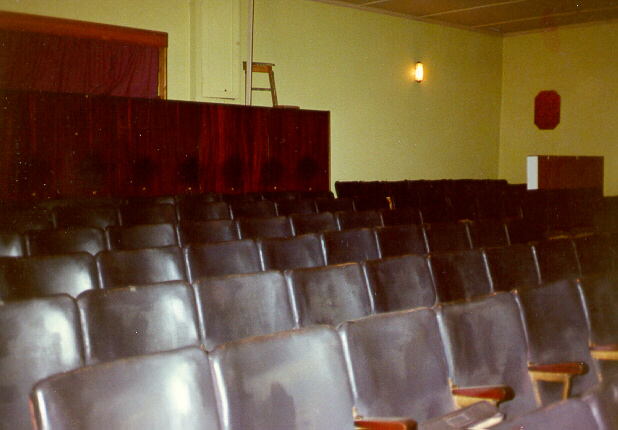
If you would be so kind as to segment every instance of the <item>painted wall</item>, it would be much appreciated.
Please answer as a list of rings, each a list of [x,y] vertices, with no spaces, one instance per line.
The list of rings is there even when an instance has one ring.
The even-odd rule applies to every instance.
[[[504,38],[502,113],[499,169],[501,177],[513,182],[526,182],[526,155],[592,155],[605,157],[605,195],[618,195],[618,104],[618,81],[615,74],[618,69],[618,22],[602,24]],[[541,90],[556,90],[561,97],[561,121],[555,130],[539,130],[534,124],[534,98]]]
[[[190,15],[189,0],[141,0],[137,1],[117,0],[0,0],[0,10],[78,20],[114,25],[168,32],[168,99],[189,100],[190,84],[189,80],[190,60],[189,27]]]
[[[306,0],[255,0],[255,19],[254,61],[274,62],[279,103],[303,108],[331,111],[331,180],[390,180],[424,178],[498,178],[502,65],[502,42],[501,38]],[[196,45],[191,35],[191,0],[88,0],[0,0],[0,9],[158,30],[169,32],[168,95],[172,99],[195,99],[195,79],[191,69],[191,47]],[[240,56],[238,68],[246,54],[247,0],[240,0]],[[419,84],[412,80],[410,73],[417,60],[425,64],[425,81]],[[254,104],[267,106],[271,105],[268,93],[255,93]],[[232,103],[245,103],[242,96]]]

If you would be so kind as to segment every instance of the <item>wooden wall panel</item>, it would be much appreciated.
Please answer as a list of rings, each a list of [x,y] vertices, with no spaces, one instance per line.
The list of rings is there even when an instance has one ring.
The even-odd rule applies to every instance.
[[[17,91],[0,91],[0,164],[3,174],[0,180],[0,200],[19,200],[124,195],[157,195],[213,191],[220,192],[242,192],[284,190],[329,190],[329,113],[325,112],[145,99]]]

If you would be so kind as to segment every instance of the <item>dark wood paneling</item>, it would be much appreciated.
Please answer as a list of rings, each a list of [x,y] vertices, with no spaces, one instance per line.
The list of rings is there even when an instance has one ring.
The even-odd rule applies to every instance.
[[[121,195],[159,195],[192,192],[247,192],[281,190],[312,190],[321,191],[329,189],[329,112],[198,103],[161,100],[51,93],[12,91],[0,91],[0,168],[4,174],[0,177],[0,200],[19,200]]]

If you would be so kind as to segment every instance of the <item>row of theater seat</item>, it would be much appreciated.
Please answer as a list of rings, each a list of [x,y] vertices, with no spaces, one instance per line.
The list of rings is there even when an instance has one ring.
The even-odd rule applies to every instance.
[[[612,270],[616,267],[616,237],[597,233],[577,236],[556,238],[523,244],[492,246],[474,249],[467,247],[434,251],[425,256],[428,247],[434,250],[433,242],[423,240],[423,232],[430,237],[430,231],[414,224],[370,229],[353,229],[281,238],[242,239],[208,244],[191,244],[182,248],[176,245],[128,250],[99,251],[95,256],[83,252],[25,257],[0,257],[0,299],[9,300],[63,292],[75,296],[84,290],[178,280],[191,282],[202,277],[256,272],[266,270],[281,270],[309,268],[370,260],[366,265],[371,268],[371,276],[390,289],[387,293],[375,293],[395,302],[410,300],[410,295],[421,287],[428,291],[435,289],[439,301],[446,301],[543,282]],[[389,285],[404,282],[405,288]],[[407,290],[408,295],[398,296]]]
[[[65,428],[100,429],[104,419],[124,419],[142,401],[138,420],[158,428],[171,428],[169,419],[189,419],[183,408],[209,405],[213,429],[222,420],[226,429],[305,428],[352,428],[352,405],[360,416],[403,416],[427,423],[459,407],[481,400],[499,401],[498,410],[511,420],[570,396],[580,396],[597,429],[616,428],[615,361],[618,357],[618,324],[613,316],[618,305],[618,273],[612,272],[571,281],[562,281],[482,296],[473,299],[353,319],[337,325],[339,334],[324,326],[288,331],[285,324],[275,327],[281,314],[271,306],[278,300],[265,284],[246,282],[248,276],[268,278],[269,273],[204,280],[194,285],[198,303],[208,303],[211,308],[201,310],[203,321],[213,321],[213,327],[197,324],[195,310],[184,311],[180,303],[192,294],[189,286],[178,283],[85,293],[76,301],[64,295],[0,305],[0,340],[14,347],[0,358],[3,387],[12,386],[12,396],[2,396],[3,423],[0,428],[28,428],[27,397],[33,383],[56,372],[67,372],[36,384],[32,397],[36,419],[41,429]],[[196,374],[176,373],[173,360],[165,367],[166,377],[152,366],[163,357],[179,357],[200,355],[200,366],[187,366]],[[196,349],[184,349],[137,358],[114,360],[202,343],[225,331],[227,336],[208,354]],[[203,386],[182,399],[182,408],[170,399],[204,382],[210,388],[205,399]],[[161,420],[150,416],[166,403]],[[110,360],[103,366],[81,367],[102,360]],[[342,421],[332,427],[333,416]],[[80,320],[86,337],[82,342]]]

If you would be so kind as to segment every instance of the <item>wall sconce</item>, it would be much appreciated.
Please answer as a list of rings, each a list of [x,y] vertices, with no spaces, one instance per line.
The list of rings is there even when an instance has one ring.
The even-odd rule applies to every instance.
[[[420,61],[416,63],[414,71],[414,77],[415,81],[420,83],[423,79],[423,65]]]

